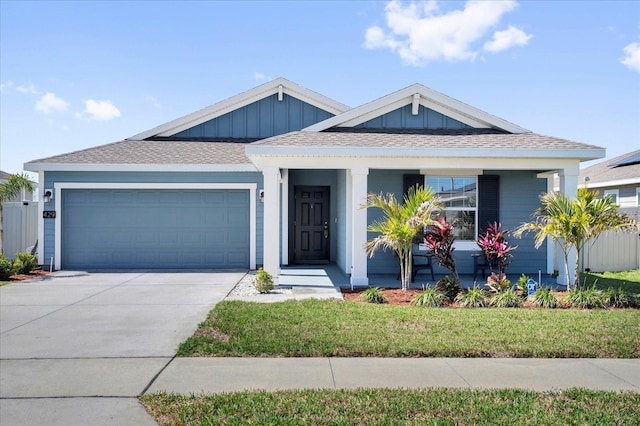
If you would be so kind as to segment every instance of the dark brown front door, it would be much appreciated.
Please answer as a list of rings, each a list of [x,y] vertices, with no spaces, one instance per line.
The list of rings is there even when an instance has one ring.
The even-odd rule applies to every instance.
[[[323,186],[314,187],[296,186],[295,191],[294,255],[296,263],[323,263],[329,261],[329,187]]]

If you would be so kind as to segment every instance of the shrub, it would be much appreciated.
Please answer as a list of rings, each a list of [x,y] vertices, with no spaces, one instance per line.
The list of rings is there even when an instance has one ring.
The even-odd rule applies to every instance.
[[[559,301],[557,297],[553,294],[551,288],[547,287],[541,287],[533,294],[531,299],[538,307],[549,308],[557,308],[559,305]]]
[[[456,296],[455,301],[458,302],[461,307],[471,308],[476,307],[484,307],[487,305],[486,301],[485,292],[481,289],[475,285],[472,288],[467,290],[460,293]]]
[[[491,298],[490,303],[491,306],[500,307],[502,308],[519,307],[522,305],[522,299],[515,289],[509,288],[505,290],[497,293]]]
[[[436,307],[442,306],[447,298],[443,291],[436,287],[427,287],[420,293],[414,297],[411,301],[412,304],[417,306]]]
[[[447,275],[437,282],[436,287],[438,289],[451,301],[455,300],[455,298],[461,290],[461,288],[458,280]]]
[[[511,288],[511,281],[507,279],[506,274],[500,274],[492,273],[487,279],[486,285],[489,287],[492,292],[499,293],[507,290]]]
[[[256,275],[254,285],[256,289],[259,293],[267,293],[274,289],[273,280],[272,276],[266,271],[262,268],[259,268]]]
[[[12,274],[13,276],[14,270],[14,261],[8,259],[0,252],[0,280],[4,281],[9,279]]]
[[[594,287],[589,288],[582,288],[569,292],[567,298],[570,306],[577,308],[589,309],[600,308],[605,308],[604,298],[602,292]]]
[[[511,251],[515,250],[518,246],[511,246],[506,237],[509,231],[507,230],[501,230],[501,224],[495,222],[488,226],[485,234],[479,236],[476,242],[482,251],[485,258],[491,269],[491,265],[497,264],[498,270],[498,274],[504,274],[512,256]]]
[[[524,274],[521,274],[516,284],[516,288],[517,290],[520,294],[523,299],[526,299],[528,296],[528,288],[527,284],[530,278]]]
[[[369,303],[381,304],[386,302],[387,300],[383,293],[381,289],[376,287],[372,287],[362,292],[361,297],[363,300]]]
[[[38,268],[37,260],[36,256],[28,252],[17,252],[16,255],[16,259],[14,262],[14,273],[21,274],[27,274],[34,270]]]
[[[624,308],[635,307],[637,301],[633,294],[629,293],[624,290],[620,288],[615,288],[609,287],[603,294],[604,303],[606,306],[618,308]]]

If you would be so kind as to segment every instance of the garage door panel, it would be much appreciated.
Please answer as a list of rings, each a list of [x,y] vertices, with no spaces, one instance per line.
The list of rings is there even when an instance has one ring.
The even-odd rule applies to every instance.
[[[247,268],[249,264],[249,190],[85,190],[65,189],[62,193],[62,266],[67,269],[78,268],[114,269],[121,268]]]

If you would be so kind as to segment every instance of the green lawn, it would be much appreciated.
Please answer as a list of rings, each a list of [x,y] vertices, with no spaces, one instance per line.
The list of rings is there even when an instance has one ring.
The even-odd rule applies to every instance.
[[[359,389],[355,390],[312,390],[268,392],[245,392],[206,396],[182,396],[162,393],[142,396],[140,400],[160,425],[496,425],[626,425],[637,424],[640,414],[640,393],[620,393],[574,389],[562,392],[537,392],[517,390],[466,390],[444,389],[407,390],[379,389]]]
[[[178,356],[265,356],[318,357],[322,356],[437,357],[565,357],[640,358],[640,310],[514,309],[484,308],[480,309],[430,308],[366,304],[357,302],[306,300],[267,304],[227,301],[218,304],[192,337],[179,346]]]
[[[605,290],[610,287],[621,288],[626,291],[638,294],[640,294],[640,270],[629,270],[631,271],[595,273],[581,273],[580,285],[589,287],[593,285],[600,289]]]

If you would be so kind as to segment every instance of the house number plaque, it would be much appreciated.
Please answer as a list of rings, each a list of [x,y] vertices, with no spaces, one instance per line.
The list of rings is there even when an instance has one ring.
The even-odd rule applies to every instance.
[[[46,219],[55,219],[56,217],[56,211],[43,211],[43,218]]]

